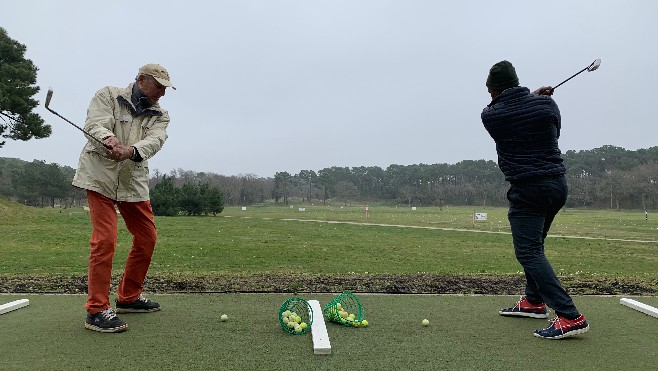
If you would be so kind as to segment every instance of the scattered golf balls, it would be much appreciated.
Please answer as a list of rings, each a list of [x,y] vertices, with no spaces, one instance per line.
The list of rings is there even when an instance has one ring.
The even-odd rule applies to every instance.
[[[422,320],[422,325],[426,327],[429,326],[429,320],[425,319]]]
[[[368,321],[364,319],[364,320],[361,321],[361,326],[366,327],[367,327],[369,323],[368,322]]]
[[[228,320],[228,316],[226,314],[222,314],[220,318],[222,322],[224,322]]]

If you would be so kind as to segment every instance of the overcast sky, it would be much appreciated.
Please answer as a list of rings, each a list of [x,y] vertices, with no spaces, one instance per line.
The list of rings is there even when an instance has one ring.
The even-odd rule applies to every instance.
[[[282,170],[294,174],[305,169],[317,171],[334,165],[343,167],[454,163],[464,160],[496,160],[495,146],[480,122],[480,112],[491,101],[484,84],[490,67],[504,58],[514,64],[522,86],[556,85],[599,58],[603,61],[597,72],[585,72],[557,89],[554,97],[562,113],[561,151],[586,150],[612,144],[630,150],[658,146],[654,89],[658,86],[658,1],[562,0],[542,1],[314,0],[152,1],[73,1],[1,0],[0,24],[13,39],[27,46],[26,56],[38,66],[39,99],[43,105],[48,87],[55,89],[50,108],[82,126],[93,93],[107,85],[127,87],[143,63],[160,63],[168,69],[177,90],[169,90],[159,103],[170,112],[169,141],[150,162],[150,168],[166,173],[176,169],[211,172],[226,175],[253,174],[267,178]],[[49,138],[24,142],[8,140],[0,155],[76,167],[85,136],[41,106],[36,110],[54,130]]]

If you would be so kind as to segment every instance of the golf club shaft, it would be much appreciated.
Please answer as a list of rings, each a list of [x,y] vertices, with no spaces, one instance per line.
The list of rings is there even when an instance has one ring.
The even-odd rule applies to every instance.
[[[74,123],[59,114],[53,110],[49,108],[49,105],[52,98],[53,92],[52,90],[49,90],[47,94],[45,105],[45,108],[49,111],[67,122],[72,125],[85,134],[106,148],[110,150],[112,149],[112,146],[106,144],[101,141]]]
[[[586,67],[577,73],[560,83],[551,89],[554,90],[556,90],[555,89],[568,81],[581,73],[587,70],[590,67]]]

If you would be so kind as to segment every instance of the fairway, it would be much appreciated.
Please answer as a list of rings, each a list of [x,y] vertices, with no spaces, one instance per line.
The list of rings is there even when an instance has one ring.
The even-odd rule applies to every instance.
[[[436,208],[411,208],[371,205],[368,219],[362,207],[308,206],[300,213],[297,208],[269,205],[227,208],[220,216],[184,217],[157,217],[158,241],[146,285],[153,292],[333,292],[345,290],[386,293],[407,293],[518,294],[522,287],[521,268],[514,256],[505,208],[487,208],[488,220],[473,223],[473,209],[464,207]],[[576,210],[568,209],[558,215],[547,241],[546,253],[567,288],[574,294],[606,294],[655,295],[658,290],[657,220],[645,220],[643,214],[635,212]],[[5,238],[0,244],[0,292],[69,293],[85,293],[90,226],[89,217],[83,209],[35,209],[0,201],[0,232]],[[119,276],[131,243],[131,237],[123,224],[119,222],[119,239],[114,265],[115,283]]]
[[[526,370],[529,358],[544,370],[580,369],[585,370],[626,370],[653,369],[658,362],[658,349],[655,342],[658,331],[658,320],[619,304],[619,297],[574,297],[575,301],[587,316],[592,329],[585,335],[559,341],[539,339],[531,335],[533,331],[547,324],[546,320],[499,317],[497,310],[514,302],[518,297],[506,296],[378,295],[358,294],[370,324],[369,328],[353,328],[331,323],[327,323],[332,349],[332,355],[314,355],[311,334],[290,335],[281,328],[277,319],[279,307],[291,295],[277,294],[199,294],[195,295],[149,295],[163,305],[163,311],[154,313],[121,315],[129,324],[129,331],[117,334],[101,334],[83,329],[85,296],[79,295],[0,295],[0,301],[4,302],[29,297],[30,306],[0,317],[3,370],[149,369],[172,370],[378,370]],[[334,298],[335,294],[303,294],[304,299],[318,299],[323,307]],[[654,306],[658,306],[658,297],[637,299]],[[422,318],[430,319],[430,327],[421,327]],[[226,323],[219,320],[224,312],[230,317]]]

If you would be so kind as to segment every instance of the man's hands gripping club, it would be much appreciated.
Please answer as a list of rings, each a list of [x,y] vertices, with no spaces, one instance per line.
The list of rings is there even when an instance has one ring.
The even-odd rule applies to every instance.
[[[553,94],[554,90],[555,89],[549,86],[547,87],[542,86],[533,92],[534,94],[539,95],[547,95],[551,96]]]
[[[130,159],[134,157],[135,151],[134,147],[130,146],[125,146],[119,143],[118,139],[113,136],[104,139],[103,142],[106,146],[102,148],[106,153],[108,158],[118,162],[124,161]]]

